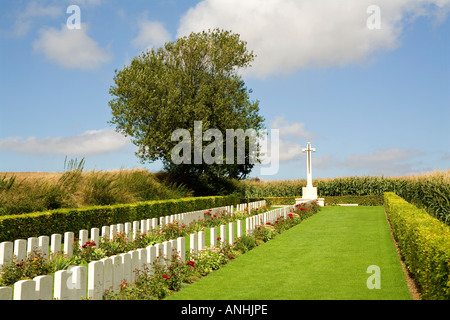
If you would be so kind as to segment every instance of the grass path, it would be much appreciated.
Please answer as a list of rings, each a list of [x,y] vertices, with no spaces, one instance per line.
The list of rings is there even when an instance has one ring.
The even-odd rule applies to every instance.
[[[266,243],[241,256],[215,272],[170,296],[169,299],[180,300],[193,300],[197,299],[214,300],[254,299],[258,300],[321,299],[394,299],[398,300],[411,298],[382,207],[324,207],[320,212]],[[381,289],[367,289],[367,280],[371,275],[366,269],[373,264],[380,268],[380,277]]]

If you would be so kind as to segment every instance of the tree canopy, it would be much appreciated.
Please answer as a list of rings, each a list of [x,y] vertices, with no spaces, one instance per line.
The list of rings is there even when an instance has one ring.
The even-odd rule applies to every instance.
[[[246,42],[241,40],[239,35],[228,31],[214,29],[189,35],[167,43],[159,48],[146,51],[133,59],[129,65],[120,70],[115,70],[114,85],[110,87],[109,93],[114,97],[109,102],[112,112],[112,124],[116,126],[117,131],[132,138],[132,142],[138,147],[137,155],[142,162],[162,160],[165,169],[186,182],[190,179],[198,179],[210,182],[214,179],[229,178],[243,179],[252,171],[254,163],[225,160],[225,151],[222,163],[174,163],[172,156],[173,149],[179,142],[173,139],[172,134],[176,129],[186,129],[192,136],[192,159],[194,155],[194,121],[201,122],[201,138],[208,129],[217,129],[225,138],[227,129],[253,129],[258,137],[264,130],[264,119],[259,113],[259,101],[251,101],[250,96],[251,90],[247,89],[239,70],[249,67],[255,56],[253,51],[248,51]],[[210,142],[203,141],[201,147],[203,152]],[[257,144],[256,140],[247,139],[247,144]],[[246,152],[246,160],[250,158],[250,152]]]

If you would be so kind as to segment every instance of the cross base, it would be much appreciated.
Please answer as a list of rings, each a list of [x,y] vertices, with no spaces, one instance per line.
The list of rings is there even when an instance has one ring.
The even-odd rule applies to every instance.
[[[317,187],[303,187],[302,190],[302,198],[305,199],[313,199],[311,200],[317,199]]]

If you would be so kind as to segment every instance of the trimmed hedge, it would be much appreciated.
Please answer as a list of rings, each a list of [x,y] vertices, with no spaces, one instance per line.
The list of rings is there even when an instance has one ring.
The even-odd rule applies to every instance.
[[[269,207],[273,205],[292,205],[296,203],[295,198],[296,197],[265,197],[261,198],[264,199]]]
[[[357,204],[363,206],[383,206],[384,202],[384,197],[379,195],[365,195],[361,196],[353,195],[347,195],[345,196],[327,196],[323,199],[325,199],[325,205],[349,204]]]
[[[98,228],[109,225],[159,217],[173,214],[224,206],[239,204],[240,198],[233,196],[212,196],[208,197],[196,197],[166,200],[158,200],[128,204],[123,204],[107,206],[98,206],[73,209],[58,209],[45,212],[38,212],[25,214],[0,216],[0,242],[7,241],[13,241],[17,239],[25,239],[45,235],[49,236],[57,233],[62,234],[68,231],[76,233],[83,229]]]
[[[345,196],[325,196],[325,205],[333,205],[347,203],[355,203],[359,205],[366,206],[382,206],[384,202],[383,196],[373,195],[366,195],[362,196],[352,195]],[[262,197],[262,199],[266,200],[267,205],[291,205],[295,204],[295,199],[294,195],[289,197]],[[250,198],[250,201],[257,201],[253,199],[259,199],[261,198]],[[300,196],[296,197],[299,198]]]
[[[384,194],[385,202],[385,209],[391,225],[394,236],[398,242],[399,248],[407,268],[412,274],[421,287],[421,298],[432,300],[450,300],[450,227],[435,218],[431,217],[424,209],[420,209],[391,192]]]

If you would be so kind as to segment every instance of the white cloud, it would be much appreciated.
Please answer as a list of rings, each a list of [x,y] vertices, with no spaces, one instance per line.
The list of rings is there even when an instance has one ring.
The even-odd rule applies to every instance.
[[[354,167],[358,166],[363,167],[371,166],[375,166],[386,163],[391,163],[406,160],[413,156],[417,156],[419,152],[412,150],[396,148],[391,149],[383,150],[364,155],[358,154],[349,155],[346,159],[346,164]]]
[[[133,39],[132,42],[134,46],[145,49],[150,49],[153,47],[157,47],[161,46],[168,41],[170,41],[171,36],[170,34],[161,22],[144,20],[139,23],[139,32],[136,38]]]
[[[307,139],[315,138],[315,134],[305,129],[305,124],[300,122],[288,122],[283,115],[276,117],[270,124],[269,135],[260,141],[261,145],[265,146],[264,150],[265,154],[263,164],[267,164],[270,163],[270,159],[276,159],[272,157],[275,151],[278,155],[277,158],[279,162],[286,162],[300,159],[302,152],[302,145],[298,143],[299,140],[303,142]],[[278,136],[273,135],[274,130],[278,130]]]
[[[9,137],[4,139],[0,139],[0,150],[11,151],[22,153],[35,154],[43,154],[47,153],[69,155],[83,156],[108,153],[109,152],[118,151],[124,148],[129,144],[129,140],[122,135],[110,129],[103,129],[101,130],[92,130],[86,131],[80,135],[63,137],[52,137],[44,138],[30,137],[26,139],[19,137]]]
[[[280,137],[290,137],[298,139],[310,139],[315,138],[315,134],[305,129],[305,123],[298,122],[294,122],[290,123],[285,119],[285,115],[281,115],[276,117],[271,123],[270,128],[275,129],[279,129]]]
[[[64,24],[60,30],[53,28],[40,29],[40,37],[32,44],[35,52],[43,53],[47,59],[56,61],[60,65],[67,68],[90,69],[96,69],[102,64],[111,60],[111,54],[98,46],[98,44],[87,35],[87,25],[82,23],[80,29],[69,29]]]
[[[11,34],[13,36],[24,36],[32,28],[35,23],[37,19],[44,18],[55,18],[64,14],[64,12],[61,8],[57,6],[51,5],[46,6],[36,1],[33,1],[28,3],[26,7],[22,10],[18,12],[17,16],[14,22]]]
[[[204,0],[189,10],[181,19],[177,37],[212,28],[223,28],[240,34],[242,40],[248,41],[248,48],[258,54],[253,66],[247,71],[249,75],[262,78],[275,74],[290,74],[301,68],[340,66],[352,63],[363,63],[376,52],[395,49],[399,44],[402,27],[406,20],[422,15],[432,15],[441,20],[447,15],[450,4],[450,0],[365,0],[351,1],[321,0],[309,1],[287,0]],[[370,15],[366,10],[372,4],[379,5],[381,12],[381,29],[371,30],[367,26],[367,20]]]
[[[417,166],[421,164],[417,160],[417,158],[423,155],[423,152],[415,150],[396,148],[392,148],[390,149],[382,150],[367,154],[354,154],[347,156],[345,160],[341,165],[345,166],[357,171],[363,171],[367,174],[375,174],[379,175],[382,174],[387,175],[398,174],[398,175],[415,173],[418,169]]]
[[[294,160],[298,160],[301,155],[302,151],[301,152],[302,147],[298,144],[284,139],[271,139],[271,137],[266,137],[260,140],[260,144],[263,146],[262,151],[263,151],[262,164],[268,164],[278,160],[280,162],[286,162]]]
[[[85,6],[95,6],[101,4],[102,0],[71,0],[71,3],[84,7]]]

